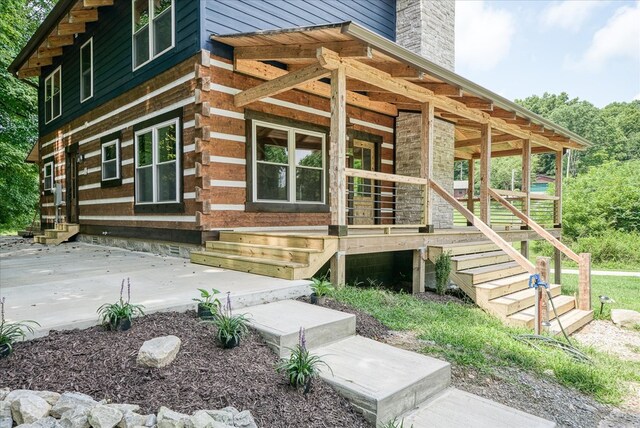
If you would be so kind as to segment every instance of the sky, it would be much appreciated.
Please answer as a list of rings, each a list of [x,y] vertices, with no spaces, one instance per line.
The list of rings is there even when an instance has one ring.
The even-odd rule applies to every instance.
[[[571,98],[579,97],[601,108],[612,102],[640,99],[640,0],[585,1],[579,0],[546,1],[526,0],[456,0],[456,73],[511,100],[524,98],[535,94],[567,92]]]

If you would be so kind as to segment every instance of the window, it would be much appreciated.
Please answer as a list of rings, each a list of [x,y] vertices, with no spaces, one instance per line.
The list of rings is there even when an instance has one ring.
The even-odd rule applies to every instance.
[[[93,48],[92,37],[81,47],[80,52],[80,99],[82,103],[93,96]]]
[[[253,172],[253,198],[255,202],[314,203],[324,203],[325,197],[325,134],[291,127],[277,125],[264,122],[254,121],[252,132],[253,139],[252,144]]]
[[[62,111],[61,88],[61,67],[59,67],[51,73],[45,80],[45,91],[44,95],[45,109],[45,124],[60,116]]]
[[[44,182],[43,187],[44,191],[52,191],[53,189],[54,175],[54,166],[53,162],[49,162],[44,165],[43,176]]]
[[[167,203],[175,203],[180,201],[180,164],[179,119],[172,119],[135,132],[136,168],[136,204]]]
[[[132,0],[133,22],[132,32],[133,38],[132,42],[133,50],[133,69],[136,69],[170,49],[174,46],[174,0]]]
[[[117,139],[106,142],[102,146],[102,163],[101,167],[102,173],[102,180],[104,181],[120,179],[120,159],[119,140]]]

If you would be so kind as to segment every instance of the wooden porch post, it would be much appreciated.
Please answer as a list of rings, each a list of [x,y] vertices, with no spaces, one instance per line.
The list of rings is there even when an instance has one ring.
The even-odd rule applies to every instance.
[[[591,310],[591,257],[590,253],[580,253],[578,288],[578,308],[582,310]]]
[[[522,211],[528,218],[530,213],[530,180],[531,158],[531,143],[529,139],[523,140],[522,155],[522,187],[521,191],[525,193],[525,197],[523,199]],[[524,241],[521,241],[521,252],[525,257],[529,258],[529,244],[528,239]],[[521,228],[527,230],[530,228],[525,224]]]
[[[425,266],[425,248],[420,248],[413,251],[413,261],[412,290],[413,294],[425,292],[425,277],[426,273]]]
[[[433,158],[434,152],[433,148],[434,130],[434,106],[430,103],[423,103],[421,110],[422,119],[421,122],[421,148],[420,177],[432,180],[433,174]],[[425,233],[431,233],[434,231],[433,218],[433,193],[430,185],[425,186],[424,203],[424,213],[423,224],[426,226],[419,231]]]
[[[345,274],[346,270],[345,265],[346,257],[344,251],[337,251],[334,255],[330,260],[330,280],[332,284],[336,287],[342,287],[345,283]]]
[[[535,325],[535,333],[540,334],[547,329],[544,325],[549,322],[548,299],[546,291],[542,288],[538,288],[536,307],[540,316],[537,316],[537,325]],[[541,281],[549,284],[550,269],[549,271],[550,257],[538,257],[536,261],[536,269],[540,276]]]
[[[563,160],[563,151],[556,151],[555,168],[555,194],[558,198],[554,204],[554,227],[562,227],[562,182]],[[554,247],[554,280],[556,284],[561,284],[561,277],[562,273],[561,264],[561,251]]]
[[[474,209],[474,205],[475,189],[474,185],[475,181],[475,163],[474,159],[468,159],[468,177],[467,208],[471,213],[475,214]],[[467,226],[472,226],[472,223],[467,220]]]
[[[490,124],[483,124],[481,125],[480,170],[480,218],[483,223],[490,225],[490,197],[489,193],[491,166],[491,128]]]
[[[344,66],[340,66],[331,72],[331,114],[329,160],[330,185],[329,189],[331,221],[328,232],[333,235],[343,236],[347,234],[346,201],[346,177],[345,173],[346,163],[346,139],[347,135],[346,122],[346,76]]]

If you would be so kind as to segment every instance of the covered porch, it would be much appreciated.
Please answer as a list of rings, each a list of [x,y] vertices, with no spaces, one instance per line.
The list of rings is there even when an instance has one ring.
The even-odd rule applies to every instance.
[[[287,91],[297,90],[329,99],[331,108],[327,175],[330,221],[326,228],[291,230],[243,231],[254,236],[250,242],[280,245],[284,235],[310,244],[322,235],[323,245],[317,247],[331,262],[332,283],[345,283],[345,259],[346,255],[406,250],[413,251],[413,280],[415,293],[424,290],[425,261],[429,259],[429,247],[469,243],[486,244],[506,254],[525,274],[540,274],[548,280],[548,260],[535,265],[528,260],[528,241],[543,238],[555,246],[557,267],[562,253],[579,263],[581,271],[580,292],[577,300],[579,309],[590,312],[589,254],[576,254],[559,241],[562,221],[562,156],[566,150],[582,149],[589,144],[580,137],[453,73],[400,46],[353,23],[343,23],[324,26],[218,36],[211,39],[234,47],[234,71],[266,81],[234,95],[234,105],[240,108]],[[347,114],[351,106],[395,117],[406,115],[418,116],[416,135],[418,149],[412,155],[418,162],[418,171],[407,173],[394,166],[394,173],[381,172],[365,144],[358,144],[347,137],[354,122]],[[468,194],[458,200],[453,195],[453,187],[442,184],[434,175],[434,161],[438,150],[436,132],[438,124],[452,128],[454,138],[452,159],[468,162]],[[556,159],[555,195],[531,194],[530,189],[531,155],[552,152]],[[491,159],[504,156],[519,156],[523,159],[521,191],[491,188]],[[446,227],[437,227],[433,218],[444,213],[450,220]],[[480,177],[479,193],[474,192],[476,174]],[[520,251],[511,246],[513,242],[521,242]],[[396,155],[402,142],[396,139]],[[479,159],[479,171],[474,165]]]

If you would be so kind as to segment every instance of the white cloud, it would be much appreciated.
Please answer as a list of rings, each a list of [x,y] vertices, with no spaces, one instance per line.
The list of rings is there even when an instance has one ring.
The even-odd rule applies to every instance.
[[[632,99],[635,100],[640,100],[640,93],[639,93]]]
[[[590,45],[578,61],[567,64],[572,68],[601,69],[610,59],[625,59],[640,60],[640,0],[632,7],[627,6],[618,8],[605,25],[594,34]]]
[[[456,65],[475,70],[491,70],[508,54],[511,46],[511,39],[515,32],[515,25],[513,16],[507,11],[491,7],[483,1],[457,1],[456,6],[456,38],[455,43]]]
[[[555,2],[551,4],[543,10],[540,19],[543,26],[548,27],[558,27],[562,29],[576,32],[580,30],[582,26],[591,16],[594,11],[606,2],[590,0],[588,1],[580,0],[567,0],[559,2]]]

